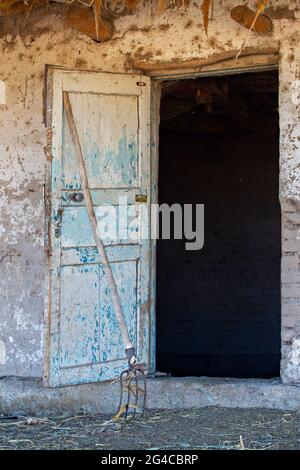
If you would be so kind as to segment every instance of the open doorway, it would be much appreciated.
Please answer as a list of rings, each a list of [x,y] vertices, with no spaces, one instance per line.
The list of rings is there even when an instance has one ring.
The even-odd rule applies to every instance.
[[[227,76],[168,81],[163,83],[160,113],[159,178],[158,183],[159,203],[205,204],[205,246],[199,251],[185,251],[185,240],[159,240],[157,248],[157,339],[156,354],[157,370],[177,376],[253,377],[265,378],[280,376],[280,318],[281,314],[280,295],[281,223],[279,196],[279,127],[278,104],[278,71],[265,71]]]

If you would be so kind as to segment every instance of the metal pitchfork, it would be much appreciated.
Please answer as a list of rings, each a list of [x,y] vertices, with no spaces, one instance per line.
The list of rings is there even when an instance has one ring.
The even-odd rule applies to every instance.
[[[93,234],[99,254],[110,288],[114,307],[120,330],[124,340],[126,356],[128,360],[128,369],[122,372],[119,378],[116,380],[120,382],[120,400],[118,410],[114,419],[119,419],[123,414],[126,420],[130,412],[134,420],[138,409],[140,398],[141,396],[141,412],[144,416],[146,399],[146,377],[144,368],[142,364],[138,364],[135,349],[129,337],[128,329],[125,320],[119,294],[116,283],[104,246],[98,226],[90,192],[83,154],[75,122],[68,92],[63,92],[63,98],[64,106],[78,164],[81,181],[82,189],[90,222]],[[131,401],[133,396],[133,404]]]

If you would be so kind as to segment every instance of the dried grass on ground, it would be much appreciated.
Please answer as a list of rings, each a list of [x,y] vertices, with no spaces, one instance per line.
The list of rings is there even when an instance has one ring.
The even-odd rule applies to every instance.
[[[233,450],[256,449],[264,450],[273,449],[300,449],[300,411],[289,412],[260,409],[229,409],[213,407],[191,410],[148,412],[145,419],[140,419],[134,422],[112,422],[109,417],[101,415],[93,416],[88,415],[74,416],[55,416],[44,418],[20,417],[16,418],[0,417],[0,449],[93,449],[114,450],[118,449],[189,450],[197,449],[204,450]]]

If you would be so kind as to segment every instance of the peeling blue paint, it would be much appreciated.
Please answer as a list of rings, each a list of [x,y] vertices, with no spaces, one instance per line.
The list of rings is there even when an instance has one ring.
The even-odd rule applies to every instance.
[[[68,193],[81,187],[78,169],[73,146],[65,116],[63,116],[62,143],[62,161],[56,158],[52,166],[52,184],[57,188],[57,192],[64,209],[61,236],[56,242],[57,270],[60,277],[53,304],[60,306],[55,326],[56,330],[51,339],[53,348],[51,369],[52,383],[61,384],[81,383],[109,379],[119,374],[127,366],[123,341],[112,303],[111,293],[94,241],[84,202],[78,204],[68,199]],[[133,193],[131,201],[133,205],[135,191],[150,193],[149,172],[150,161],[149,155],[140,148],[139,133],[140,120],[139,115],[138,96],[111,96],[114,120],[110,121],[110,113],[103,113],[101,106],[101,97],[95,93],[72,93],[72,105],[85,159],[88,179],[91,187],[94,204],[110,203],[110,196],[116,201],[119,194],[126,188]],[[149,262],[148,252],[145,246],[125,242],[112,244],[107,249],[117,283],[126,321],[131,339],[137,350],[141,361],[145,360],[149,342],[147,338],[149,328],[143,316],[142,306],[148,294],[149,276],[147,269]],[[102,128],[101,119],[107,119],[105,134],[101,134]],[[138,188],[141,178],[142,171],[146,187]],[[141,227],[130,225],[130,232],[138,232]],[[117,101],[122,98],[122,109]],[[149,127],[144,127],[144,138]],[[139,268],[143,259],[143,271]],[[109,95],[105,106],[109,106]],[[124,112],[128,104],[128,112]],[[56,309],[53,318],[57,315]]]

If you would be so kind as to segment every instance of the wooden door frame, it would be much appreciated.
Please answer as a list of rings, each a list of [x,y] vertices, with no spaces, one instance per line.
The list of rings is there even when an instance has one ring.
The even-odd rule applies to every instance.
[[[231,75],[249,72],[253,73],[261,71],[274,70],[279,69],[279,49],[274,49],[251,50],[247,49],[236,62],[236,51],[220,54],[214,54],[205,59],[195,59],[191,61],[172,62],[166,63],[132,62],[132,73],[142,73],[152,78],[151,91],[151,203],[157,203],[158,199],[159,133],[161,87],[162,81],[171,80],[197,78],[209,76]],[[45,172],[44,197],[45,216],[44,220],[45,234],[45,261],[47,265],[47,272],[45,278],[45,287],[46,291],[44,307],[44,382],[47,382],[49,371],[50,333],[51,312],[50,277],[51,239],[50,235],[51,225],[51,171],[52,157],[51,153],[52,143],[52,110],[53,76],[55,70],[62,70],[68,72],[97,72],[116,73],[103,70],[95,70],[71,69],[53,65],[45,65],[44,98],[44,120],[47,140],[45,150],[46,159]],[[150,261],[150,296],[149,367],[149,375],[154,375],[156,371],[156,245],[156,240],[151,240]]]
[[[54,70],[59,69],[60,68],[46,64],[45,69],[43,95],[43,119],[46,130],[46,145],[44,149],[46,158],[45,171],[44,196],[44,257],[46,265],[45,288],[44,317],[43,325],[44,329],[43,340],[44,338],[43,357],[43,381],[46,386],[49,375],[50,336],[51,310],[51,277],[50,268],[52,248],[51,243],[51,189],[52,163],[52,115],[53,93],[53,80]]]
[[[160,113],[161,86],[164,81],[171,80],[192,79],[204,77],[237,75],[243,73],[253,73],[264,71],[279,70],[279,49],[270,49],[254,50],[248,49],[243,52],[237,61],[236,58],[238,51],[233,51],[221,54],[216,54],[204,59],[195,59],[188,61],[163,63],[147,62],[133,62],[133,68],[152,78],[151,97],[151,203],[158,203],[158,178],[159,156],[159,135]],[[157,244],[156,240],[151,240],[151,245],[150,296],[151,300],[150,323],[150,374],[155,376],[156,370],[156,257],[156,252]],[[280,178],[277,184],[280,185]]]

